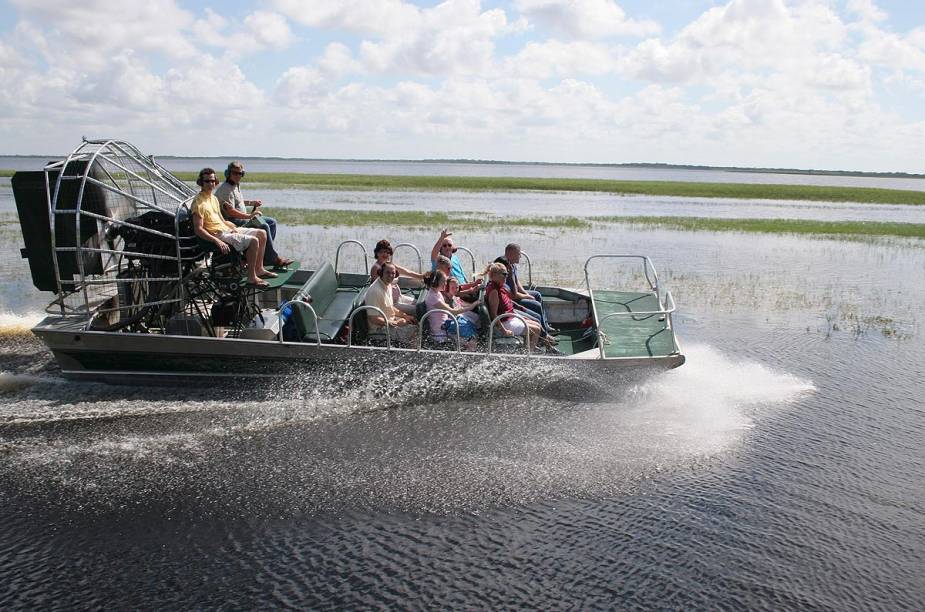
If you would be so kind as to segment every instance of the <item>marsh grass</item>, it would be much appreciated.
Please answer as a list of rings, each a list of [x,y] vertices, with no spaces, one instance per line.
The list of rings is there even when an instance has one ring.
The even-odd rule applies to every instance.
[[[587,229],[593,226],[591,220],[577,217],[500,217],[486,213],[454,212],[343,210],[331,209],[271,208],[264,207],[267,214],[276,218],[278,222],[289,225],[305,225],[355,227],[386,225],[410,228],[429,228],[452,227],[459,229],[480,230],[502,229],[508,227],[533,227],[567,229]]]
[[[336,174],[265,173],[253,172],[247,174],[250,184],[259,183],[266,188],[294,188],[344,190],[513,191],[520,190],[598,192],[620,194],[710,198],[788,200],[919,205],[925,204],[925,191],[832,186],[656,181],[628,181],[597,179],[559,178],[423,176]],[[177,173],[184,180],[195,180],[195,173]]]
[[[670,229],[697,231],[731,231],[753,233],[767,233],[810,234],[830,236],[887,236],[913,238],[925,238],[925,224],[855,221],[823,221],[792,219],[728,219],[718,218],[638,216],[634,217],[591,217],[595,222],[632,224]]]
[[[925,224],[918,224],[840,221],[835,222],[787,219],[722,219],[695,217],[666,217],[644,216],[615,217],[609,216],[587,217],[562,216],[540,217],[521,217],[497,216],[485,213],[410,211],[367,211],[326,209],[268,208],[264,211],[286,225],[304,225],[354,227],[382,225],[412,228],[428,228],[451,227],[461,230],[486,230],[510,227],[530,227],[566,230],[584,230],[600,224],[623,224],[688,231],[807,234],[849,238],[860,236],[925,238]]]
[[[833,186],[659,181],[629,181],[598,179],[566,178],[420,176],[248,172],[248,183],[270,189],[359,190],[397,190],[498,192],[527,190],[538,191],[600,192],[612,194],[760,200],[786,200],[918,205],[925,205],[925,191]],[[176,172],[180,179],[191,182],[196,178],[196,172]],[[13,170],[0,170],[0,177],[12,177]]]

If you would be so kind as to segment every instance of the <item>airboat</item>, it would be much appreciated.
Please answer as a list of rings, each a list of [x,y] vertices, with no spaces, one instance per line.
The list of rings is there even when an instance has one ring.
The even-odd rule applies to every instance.
[[[542,294],[550,322],[561,330],[557,356],[532,352],[522,338],[496,338],[494,323],[483,308],[478,351],[462,350],[459,336],[438,346],[429,339],[426,321],[435,311],[425,311],[423,289],[402,278],[402,291],[418,302],[419,332],[413,346],[397,346],[387,326],[383,333],[371,333],[366,323],[368,312],[378,310],[364,303],[369,274],[340,271],[342,252],[352,248],[369,263],[368,249],[359,241],[347,240],[338,247],[332,260],[310,270],[293,263],[265,288],[246,284],[241,262],[212,250],[193,233],[190,207],[195,190],[131,144],[115,140],[84,140],[70,155],[39,170],[17,172],[11,179],[33,283],[37,290],[54,294],[44,317],[31,331],[50,348],[65,377],[121,383],[151,382],[202,377],[283,377],[316,365],[380,359],[384,353],[412,364],[451,359],[551,360],[616,373],[671,369],[685,363],[673,327],[674,299],[661,286],[653,263],[644,255],[591,254],[584,266],[585,288],[577,289],[532,284],[532,263],[525,253],[528,283]],[[644,284],[635,292],[592,287],[588,267],[604,263],[636,266]],[[421,252],[412,244],[397,245],[414,253],[421,267]],[[475,270],[476,255],[464,246],[460,248]]]

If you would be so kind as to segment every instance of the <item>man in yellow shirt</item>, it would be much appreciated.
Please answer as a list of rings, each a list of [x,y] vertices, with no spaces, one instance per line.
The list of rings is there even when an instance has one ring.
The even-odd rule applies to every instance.
[[[261,229],[237,227],[222,218],[219,201],[212,193],[217,183],[214,170],[210,168],[204,168],[200,172],[196,182],[202,189],[192,201],[191,208],[194,230],[197,236],[203,240],[215,244],[222,254],[227,254],[233,247],[236,251],[245,253],[247,265],[248,282],[259,287],[266,287],[270,284],[260,279],[278,277],[275,273],[266,270],[263,266],[263,259],[266,246],[266,232]]]

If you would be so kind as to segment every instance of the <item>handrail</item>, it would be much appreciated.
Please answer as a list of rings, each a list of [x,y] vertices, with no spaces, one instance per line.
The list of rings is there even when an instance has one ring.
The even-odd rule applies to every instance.
[[[470,257],[472,266],[472,274],[474,277],[477,271],[476,268],[476,260],[474,255],[472,251],[467,248],[463,246],[457,246],[456,249],[462,251],[466,252]]]
[[[418,273],[423,275],[423,260],[422,255],[420,251],[414,244],[410,243],[399,243],[393,247],[393,259],[395,253],[399,248],[404,247],[409,247],[414,250],[417,256],[418,262]]]
[[[664,309],[655,311],[629,311],[609,313],[596,322],[596,332],[598,339],[598,346],[601,354],[601,358],[605,360],[604,342],[602,325],[605,321],[611,318],[623,316],[630,316],[647,318],[662,315],[666,316],[666,322],[665,329],[669,329],[673,327],[672,320],[672,315],[676,310],[676,306],[670,291],[666,292],[666,305]],[[670,308],[667,304],[670,303]]]
[[[353,239],[349,239],[340,243],[337,248],[335,256],[335,267],[334,265],[335,277],[338,273],[339,263],[339,257],[341,248],[347,244],[355,244],[359,245],[363,252],[364,258],[364,268],[369,259],[368,251],[364,245],[360,241]],[[369,270],[363,270],[367,272]]]
[[[671,314],[674,310],[674,303],[672,297],[672,309],[667,311],[647,312],[641,312],[635,313],[631,311],[606,315],[603,319],[598,319],[597,310],[594,306],[594,294],[591,286],[588,267],[592,260],[609,258],[618,259],[641,259],[643,264],[643,271],[650,288],[654,290],[657,302],[662,307],[662,302],[660,296],[659,280],[654,266],[649,258],[643,255],[611,254],[602,254],[589,257],[584,264],[585,285],[588,292],[592,307],[592,312],[601,358],[605,360],[604,339],[600,324],[613,316],[620,315],[635,315],[650,316],[658,314],[665,314],[668,318],[667,326],[671,326]],[[649,274],[650,267],[655,280],[654,285]],[[671,297],[669,291],[667,298]]]
[[[278,335],[280,344],[284,343],[283,333],[284,321],[283,323],[284,310],[288,307],[296,305],[300,305],[308,308],[312,314],[314,320],[316,340],[316,344],[319,348],[321,345],[321,335],[318,326],[319,317],[311,304],[300,299],[293,299],[282,305],[278,310],[277,316],[279,324],[279,330]]]
[[[456,324],[456,340],[457,344],[456,348],[456,352],[461,352],[461,341],[459,320],[457,316],[445,310],[439,308],[435,308],[427,311],[422,315],[418,323],[419,329],[417,348],[416,351],[421,351],[423,344],[423,326],[426,318],[430,315],[436,313],[444,313],[453,318],[453,319]]]
[[[497,316],[491,321],[489,330],[488,347],[487,353],[492,355],[492,350],[493,336],[495,325],[498,321],[508,318],[518,318],[523,322],[525,329],[525,338],[528,356],[532,354],[530,343],[530,331],[526,319],[520,314],[513,312],[506,313],[503,313]]]
[[[586,288],[589,292],[591,289],[588,266],[591,261],[595,259],[611,258],[618,259],[640,259],[643,263],[643,271],[650,288],[654,289],[657,295],[659,294],[659,282],[656,270],[648,256],[640,255],[618,254],[602,254],[589,257],[584,264],[584,268]],[[655,280],[654,284],[649,274],[650,268]]]
[[[382,316],[385,322],[386,337],[387,343],[387,350],[391,350],[390,331],[390,326],[388,317],[385,314],[383,310],[375,306],[367,305],[361,305],[353,310],[348,320],[348,325],[350,332],[348,335],[347,346],[348,348],[352,347],[352,340],[353,320],[357,313],[366,310],[373,310]]]
[[[532,263],[529,256],[525,252],[521,250],[520,255],[526,260],[528,272],[528,282],[526,286],[527,289],[533,289],[532,274]]]

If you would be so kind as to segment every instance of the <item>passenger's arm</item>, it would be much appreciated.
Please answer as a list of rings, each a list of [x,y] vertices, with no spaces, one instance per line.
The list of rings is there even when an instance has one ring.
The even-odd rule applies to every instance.
[[[393,264],[401,275],[405,277],[411,278],[418,281],[423,281],[423,275],[398,265],[397,264]]]
[[[490,316],[493,322],[498,315],[498,310],[500,298],[498,291],[492,291],[488,297],[488,307]],[[496,324],[500,329],[503,336],[510,336],[514,334],[502,326],[502,321],[498,321]]]
[[[431,256],[431,263],[436,262],[437,258],[440,253],[440,249],[444,240],[453,234],[446,229],[442,229],[440,236],[432,249]]]
[[[235,208],[230,199],[220,203],[225,217],[230,218],[244,220],[248,220],[252,218],[252,215],[239,211]]]
[[[217,246],[222,254],[227,254],[231,248],[228,245],[215,236],[206,231],[203,224],[203,217],[198,213],[194,213],[192,214],[194,233],[200,238],[206,241],[211,242]]]

